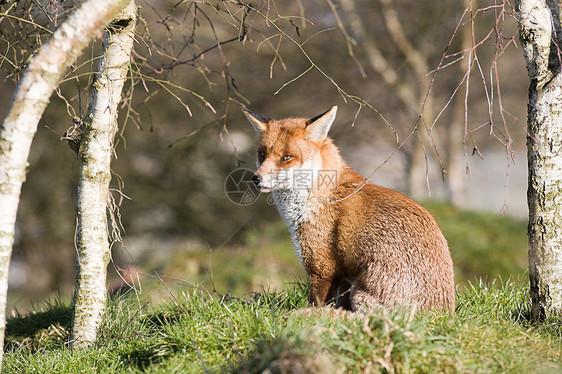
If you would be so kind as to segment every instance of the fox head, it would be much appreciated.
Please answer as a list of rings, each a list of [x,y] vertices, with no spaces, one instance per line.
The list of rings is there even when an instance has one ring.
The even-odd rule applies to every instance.
[[[257,149],[257,170],[252,178],[255,185],[262,192],[270,192],[274,190],[300,189],[313,188],[313,180],[321,170],[325,168],[325,159],[331,156],[322,150],[328,145],[332,146],[332,140],[326,136],[336,116],[337,106],[333,106],[329,111],[311,119],[295,118],[280,120],[274,120],[262,115],[243,109],[244,114],[253,126],[258,136]]]

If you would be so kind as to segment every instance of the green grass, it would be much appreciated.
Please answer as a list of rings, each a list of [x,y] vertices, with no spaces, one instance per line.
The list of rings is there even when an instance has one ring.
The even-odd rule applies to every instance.
[[[69,335],[71,308],[63,302],[48,303],[34,312],[8,318],[3,373],[135,373],[139,372],[158,373],[259,373],[263,372],[340,373],[396,372],[433,373],[562,373],[562,328],[559,319],[536,325],[529,322],[530,307],[525,270],[527,243],[525,222],[495,215],[461,211],[448,205],[431,203],[425,205],[435,216],[449,242],[454,263],[458,290],[458,306],[455,314],[373,311],[367,315],[355,316],[333,313],[330,309],[313,310],[306,308],[307,288],[300,280],[306,277],[294,254],[288,233],[281,222],[250,230],[236,243],[211,251],[207,248],[180,250],[164,263],[154,263],[148,272],[156,275],[143,279],[142,294],[128,293],[110,301],[106,317],[97,342],[91,349],[72,351],[65,345]]]
[[[13,318],[8,321],[3,373],[102,373],[125,372],[171,373],[228,372],[238,373],[285,372],[319,373],[342,372],[387,372],[444,373],[467,372],[490,373],[545,373],[562,372],[562,330],[559,320],[537,325],[531,324],[528,319],[530,304],[525,283],[508,281],[496,284],[477,283],[459,293],[457,313],[453,315],[434,313],[413,313],[409,310],[393,311],[376,310],[366,315],[351,315],[326,309],[313,310],[306,307],[306,286],[295,284],[277,292],[263,292],[248,299],[226,298],[208,293],[203,289],[183,289],[170,296],[170,302],[156,305],[140,305],[132,295],[122,296],[111,302],[97,343],[90,349],[71,351],[66,346],[69,308],[56,303],[29,315]]]

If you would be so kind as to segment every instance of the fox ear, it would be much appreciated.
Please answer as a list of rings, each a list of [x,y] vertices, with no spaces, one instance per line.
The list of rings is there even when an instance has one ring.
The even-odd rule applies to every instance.
[[[271,119],[267,117],[253,112],[245,108],[241,108],[244,114],[249,121],[253,126],[256,132],[256,133],[260,134],[267,131],[268,130],[267,123],[271,121]]]
[[[307,121],[307,126],[305,132],[305,138],[314,141],[318,141],[322,140],[327,137],[328,132],[335,118],[337,110],[337,106],[333,106],[331,109],[324,113]]]

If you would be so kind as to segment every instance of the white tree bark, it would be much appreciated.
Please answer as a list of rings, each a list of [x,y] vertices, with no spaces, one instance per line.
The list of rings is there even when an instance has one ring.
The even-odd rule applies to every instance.
[[[560,14],[559,1],[531,0],[517,0],[516,5],[521,25],[520,36],[526,60],[530,80],[528,114],[528,136],[527,140],[529,176],[528,193],[529,219],[529,259],[530,291],[533,305],[532,310],[533,318],[540,320],[555,315],[562,316],[562,83],[560,55],[562,32],[560,25]]]
[[[17,87],[5,118],[0,128],[0,361],[2,356],[5,325],[5,314],[9,265],[14,238],[16,216],[22,184],[25,180],[28,156],[32,140],[37,128],[38,123],[53,91],[58,83],[66,67],[73,62],[82,50],[115,15],[123,6],[126,0],[88,0],[74,12],[59,28],[52,37],[37,53],[30,61]]]
[[[93,92],[87,113],[82,126],[79,150],[80,172],[78,190],[77,267],[78,275],[74,300],[74,314],[71,341],[72,348],[81,348],[92,344],[96,339],[106,308],[106,281],[107,267],[110,257],[110,249],[108,235],[107,212],[111,174],[110,165],[113,154],[114,137],[118,128],[117,121],[118,106],[130,63],[130,55],[133,47],[135,26],[137,21],[137,8],[132,0],[108,27],[104,35],[102,55],[93,85]]]

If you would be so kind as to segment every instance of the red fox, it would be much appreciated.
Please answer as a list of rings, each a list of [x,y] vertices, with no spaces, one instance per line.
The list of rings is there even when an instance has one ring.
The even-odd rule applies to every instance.
[[[258,134],[257,151],[257,170],[251,179],[261,192],[272,192],[277,209],[287,225],[297,254],[307,273],[310,287],[309,304],[313,306],[330,304],[352,311],[374,308],[378,306],[391,307],[413,303],[424,309],[455,310],[455,287],[452,261],[446,240],[431,214],[419,204],[399,193],[370,183],[347,165],[333,141],[327,135],[336,115],[337,106],[328,111],[311,119],[298,118],[274,120],[243,108],[244,113]]]

